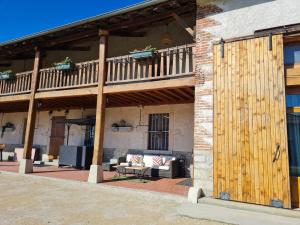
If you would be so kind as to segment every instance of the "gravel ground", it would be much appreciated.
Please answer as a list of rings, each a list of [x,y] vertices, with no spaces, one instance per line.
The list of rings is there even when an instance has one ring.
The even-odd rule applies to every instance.
[[[119,188],[103,185],[96,185],[72,181],[60,180],[35,176],[23,176],[16,174],[2,173],[0,175],[0,225],[42,225],[46,224],[63,225],[73,225],[99,224],[108,225],[112,224],[129,225],[143,224],[150,225],[165,225],[169,224],[174,225],[215,225],[224,224],[218,222],[181,216],[180,210],[184,205],[189,204],[186,199],[171,195]]]

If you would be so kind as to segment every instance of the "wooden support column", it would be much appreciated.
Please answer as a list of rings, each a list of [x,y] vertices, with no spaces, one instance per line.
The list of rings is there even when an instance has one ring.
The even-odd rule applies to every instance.
[[[93,164],[90,169],[89,177],[88,182],[93,183],[100,183],[103,179],[103,172],[102,167],[103,153],[104,131],[105,116],[106,96],[103,91],[107,75],[106,63],[107,53],[107,48],[108,38],[109,32],[105,30],[99,30],[100,41],[99,42],[99,71],[97,104],[96,111],[95,139],[94,144]]]
[[[37,103],[35,99],[35,96],[38,84],[39,77],[40,55],[40,51],[36,47],[35,51],[35,55],[34,66],[32,75],[31,86],[31,91],[29,99],[29,105],[27,122],[26,127],[25,140],[24,149],[23,160],[20,162],[19,173],[25,174],[28,173],[32,173],[32,161],[31,159],[32,149],[34,134],[35,123],[37,110]]]

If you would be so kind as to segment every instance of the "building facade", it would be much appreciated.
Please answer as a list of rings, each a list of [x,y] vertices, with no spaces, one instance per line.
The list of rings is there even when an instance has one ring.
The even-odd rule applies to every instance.
[[[300,15],[297,9],[300,5],[298,0],[256,0],[176,1],[158,0],[145,3],[88,21],[84,21],[62,29],[48,32],[22,40],[1,45],[1,70],[12,69],[19,74],[16,83],[2,82],[1,98],[2,126],[9,122],[15,125],[14,131],[4,133],[0,141],[7,145],[7,152],[12,151],[17,146],[25,146],[23,172],[30,172],[29,160],[32,144],[39,147],[45,156],[58,156],[53,150],[57,144],[53,138],[53,118],[74,119],[96,117],[94,155],[90,176],[90,182],[101,182],[101,164],[104,159],[123,155],[130,150],[165,152],[184,158],[187,176],[193,177],[193,185],[189,193],[189,199],[195,203],[202,196],[287,208],[299,204],[299,164],[300,152],[297,148],[298,134],[297,118],[299,86],[298,76],[299,50]],[[148,45],[158,48],[158,56],[150,60],[135,61],[128,53]],[[167,136],[151,139],[153,116],[168,117]],[[68,136],[68,145],[86,145],[87,129],[71,125]],[[67,56],[76,62],[76,71],[67,75],[56,71],[51,65]],[[125,132],[116,132],[113,127],[122,123],[131,128]],[[68,132],[65,126],[63,136]],[[64,138],[62,144],[67,144]]]

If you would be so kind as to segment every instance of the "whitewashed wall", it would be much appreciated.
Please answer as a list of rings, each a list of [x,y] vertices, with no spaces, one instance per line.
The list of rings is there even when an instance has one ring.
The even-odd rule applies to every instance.
[[[169,150],[174,151],[192,152],[193,146],[193,117],[194,104],[183,104],[181,105],[152,106],[141,108],[137,107],[119,108],[115,108],[107,109],[106,114],[105,132],[104,147],[107,148],[141,149],[147,149],[147,144],[148,116],[152,113],[170,113],[170,127]],[[130,132],[112,132],[111,126],[113,123],[118,122],[123,119],[135,128]],[[142,116],[140,122],[140,110],[142,110]]]
[[[219,38],[222,37],[226,39],[250,35],[253,35],[256,30],[266,29],[286,25],[300,23],[300,15],[299,11],[300,5],[300,0],[242,0],[221,0],[215,1],[217,6],[221,8],[224,12],[209,16],[208,17],[217,22],[220,25],[207,28],[208,32]]]
[[[142,150],[147,149],[147,133],[148,115],[151,113],[170,113],[170,150],[188,152],[192,152],[193,146],[193,112],[194,104],[184,104],[180,105],[151,106],[142,108],[142,118],[140,122],[140,107],[112,108],[106,109],[105,136],[104,147],[122,150],[134,149],[138,149]],[[0,143],[17,145],[22,144],[23,126],[23,122],[26,117],[26,113],[7,113],[0,115],[1,126],[8,122],[15,124],[16,128],[13,132],[9,131],[4,134],[3,138],[0,138]],[[62,110],[60,111],[53,111],[52,116],[47,112],[39,112],[37,118],[34,139],[34,145],[48,146],[51,133],[51,117],[56,116],[64,116],[66,111]],[[73,125],[70,130],[69,143],[71,145],[83,145],[84,141],[85,131],[84,127]],[[124,120],[134,127],[133,131],[129,132],[113,132],[111,128],[112,124],[121,121],[119,120]],[[70,110],[67,116],[68,119],[72,119],[95,115],[95,109],[90,109],[88,110]]]

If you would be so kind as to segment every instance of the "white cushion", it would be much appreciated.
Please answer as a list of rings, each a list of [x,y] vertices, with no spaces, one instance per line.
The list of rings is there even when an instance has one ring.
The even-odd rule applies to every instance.
[[[118,163],[118,159],[110,159],[110,164],[117,164]]]
[[[129,166],[129,163],[120,163],[120,166]]]
[[[168,166],[159,166],[159,169],[162,170],[169,170],[171,168]]]
[[[144,162],[146,167],[152,167],[153,161],[153,156],[151,155],[144,155],[143,162]]]
[[[174,161],[176,160],[176,157],[170,156],[163,156],[162,158],[163,164],[167,163],[165,162],[169,160]]]

